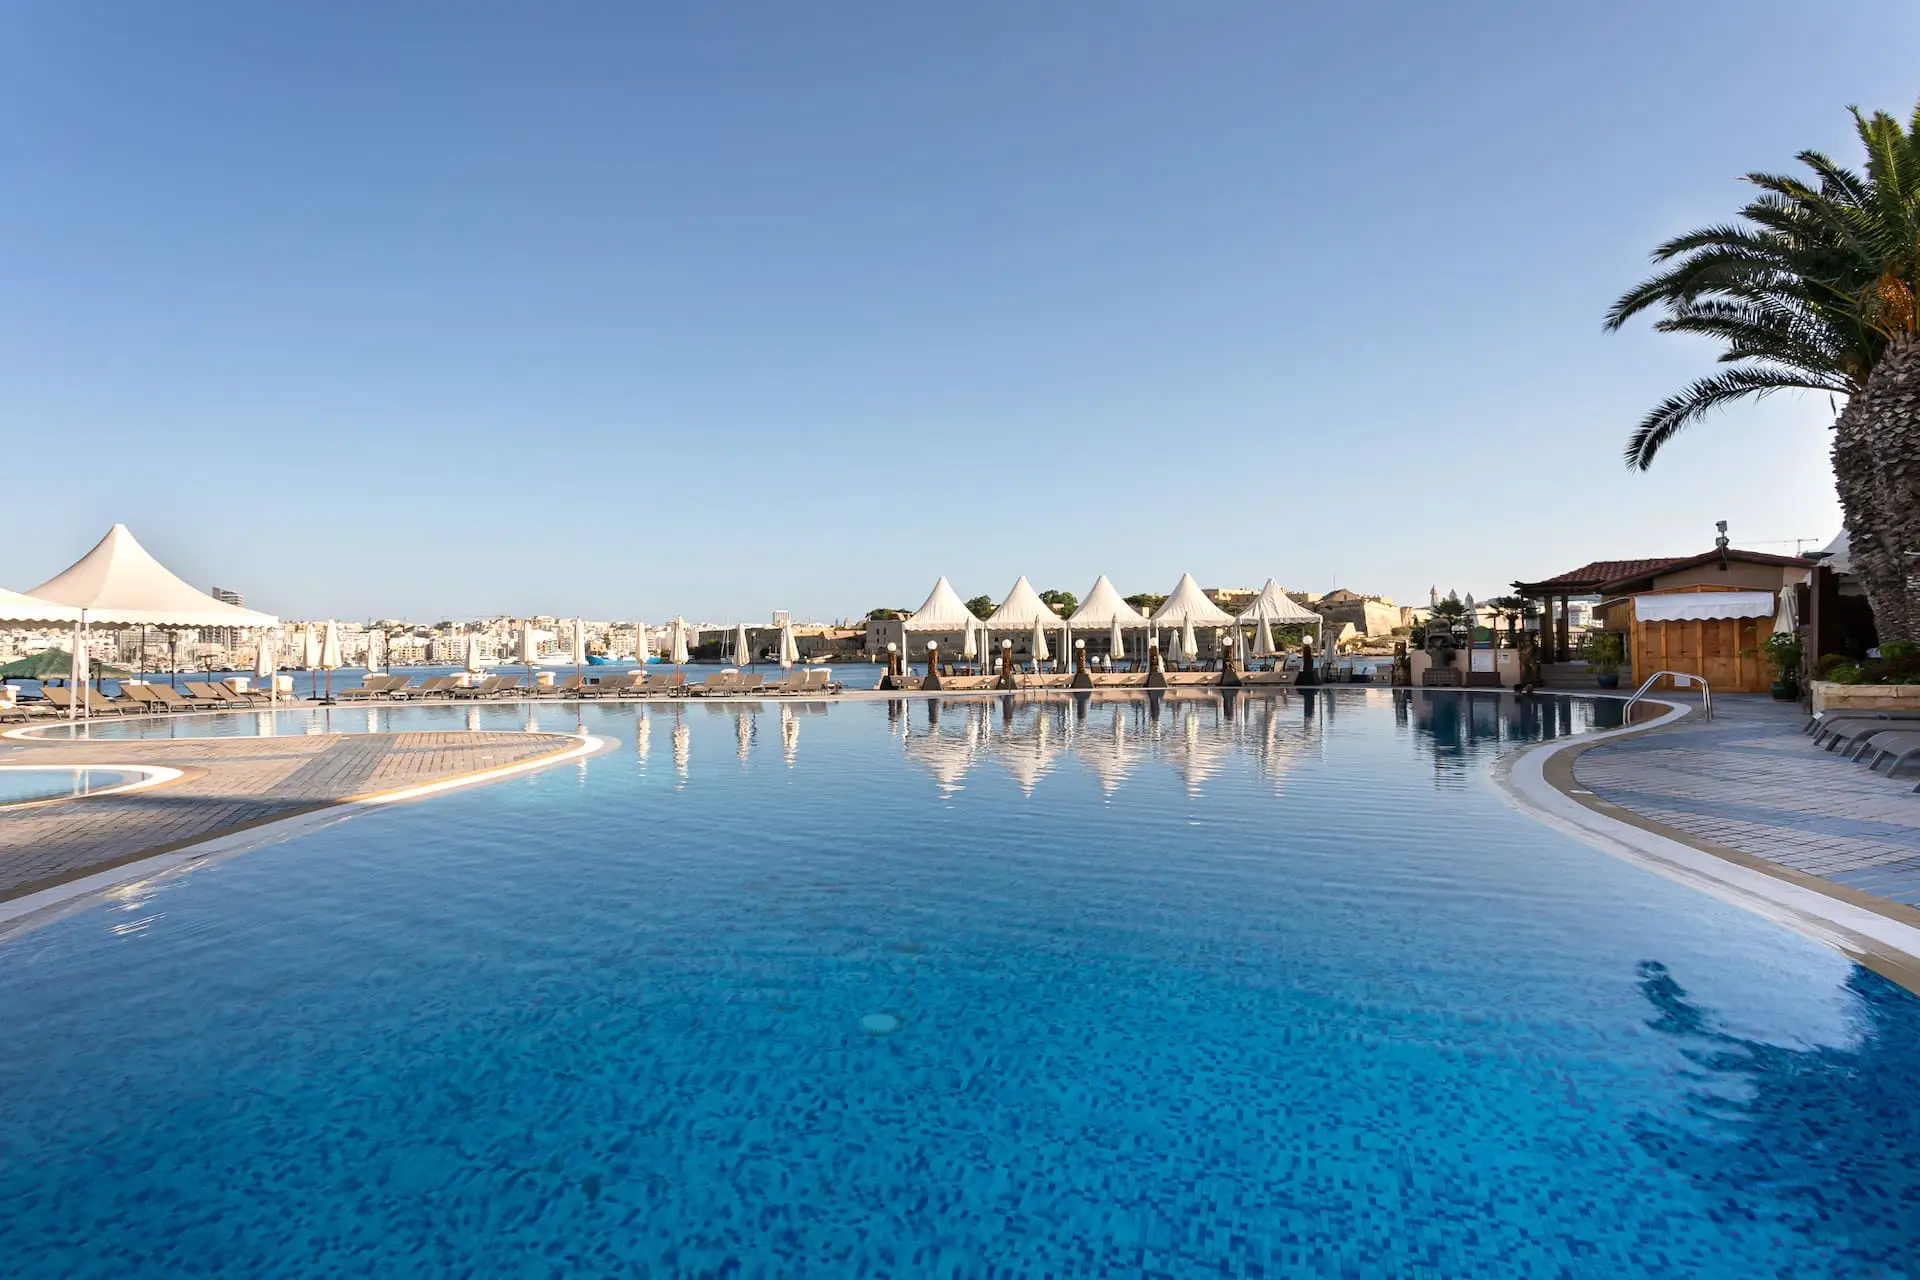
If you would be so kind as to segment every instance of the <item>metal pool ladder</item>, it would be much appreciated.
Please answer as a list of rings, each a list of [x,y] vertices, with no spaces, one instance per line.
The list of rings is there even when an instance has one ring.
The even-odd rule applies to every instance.
[[[1630,714],[1631,710],[1661,677],[1671,677],[1677,689],[1697,685],[1701,691],[1703,718],[1711,719],[1713,714],[1710,688],[1707,680],[1697,675],[1666,670],[1652,673],[1628,699],[1623,710],[1623,718]]]

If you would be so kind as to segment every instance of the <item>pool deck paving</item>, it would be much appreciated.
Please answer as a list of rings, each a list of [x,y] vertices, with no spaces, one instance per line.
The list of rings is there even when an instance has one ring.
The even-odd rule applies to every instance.
[[[1612,805],[1701,842],[1841,887],[1854,902],[1864,895],[1908,908],[1920,908],[1920,797],[1909,774],[1894,778],[1817,746],[1801,730],[1807,715],[1797,706],[1765,698],[1721,695],[1711,720],[1694,715],[1671,725],[1597,744],[1581,753],[1571,766],[1575,786]]]
[[[577,739],[546,733],[454,731],[142,741],[20,742],[0,744],[0,765],[148,765],[182,770],[181,778],[124,794],[87,797],[0,814],[0,902],[6,902],[144,859],[327,807],[525,764],[574,749]]]

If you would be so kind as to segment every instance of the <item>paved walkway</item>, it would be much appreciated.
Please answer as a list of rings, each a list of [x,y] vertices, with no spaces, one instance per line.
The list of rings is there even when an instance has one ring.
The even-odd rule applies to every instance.
[[[1715,720],[1688,719],[1674,726],[1595,746],[1578,757],[1572,768],[1577,783],[1600,798],[1688,835],[1877,897],[1920,908],[1920,795],[1913,794],[1914,776],[1893,779],[1816,746],[1799,732],[1806,716],[1795,706],[1762,698],[1721,695],[1715,699]]]
[[[423,732],[136,742],[23,743],[0,751],[0,764],[144,764],[182,769],[187,775],[174,782],[124,795],[88,798],[0,814],[0,902],[133,861],[274,820],[356,798],[430,783],[555,754],[575,744],[561,735],[487,732]]]

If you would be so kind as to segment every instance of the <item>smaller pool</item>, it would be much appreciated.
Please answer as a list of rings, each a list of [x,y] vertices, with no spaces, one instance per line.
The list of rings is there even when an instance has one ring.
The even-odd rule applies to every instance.
[[[0,809],[54,799],[73,798],[130,785],[141,780],[144,775],[138,770],[92,767],[0,766]]]

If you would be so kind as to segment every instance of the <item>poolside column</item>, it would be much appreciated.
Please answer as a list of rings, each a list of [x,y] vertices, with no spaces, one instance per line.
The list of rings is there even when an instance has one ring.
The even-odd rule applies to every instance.
[[[1012,669],[1012,644],[1010,639],[1002,639],[999,676],[995,684],[995,689],[1011,690],[1017,688]]]
[[[1093,687],[1088,667],[1088,658],[1084,639],[1076,639],[1074,643],[1074,674],[1069,686],[1074,689],[1089,689]]]
[[[927,659],[927,674],[923,681],[921,688],[926,691],[937,691],[943,688],[938,670],[938,640],[930,640],[926,642]]]

